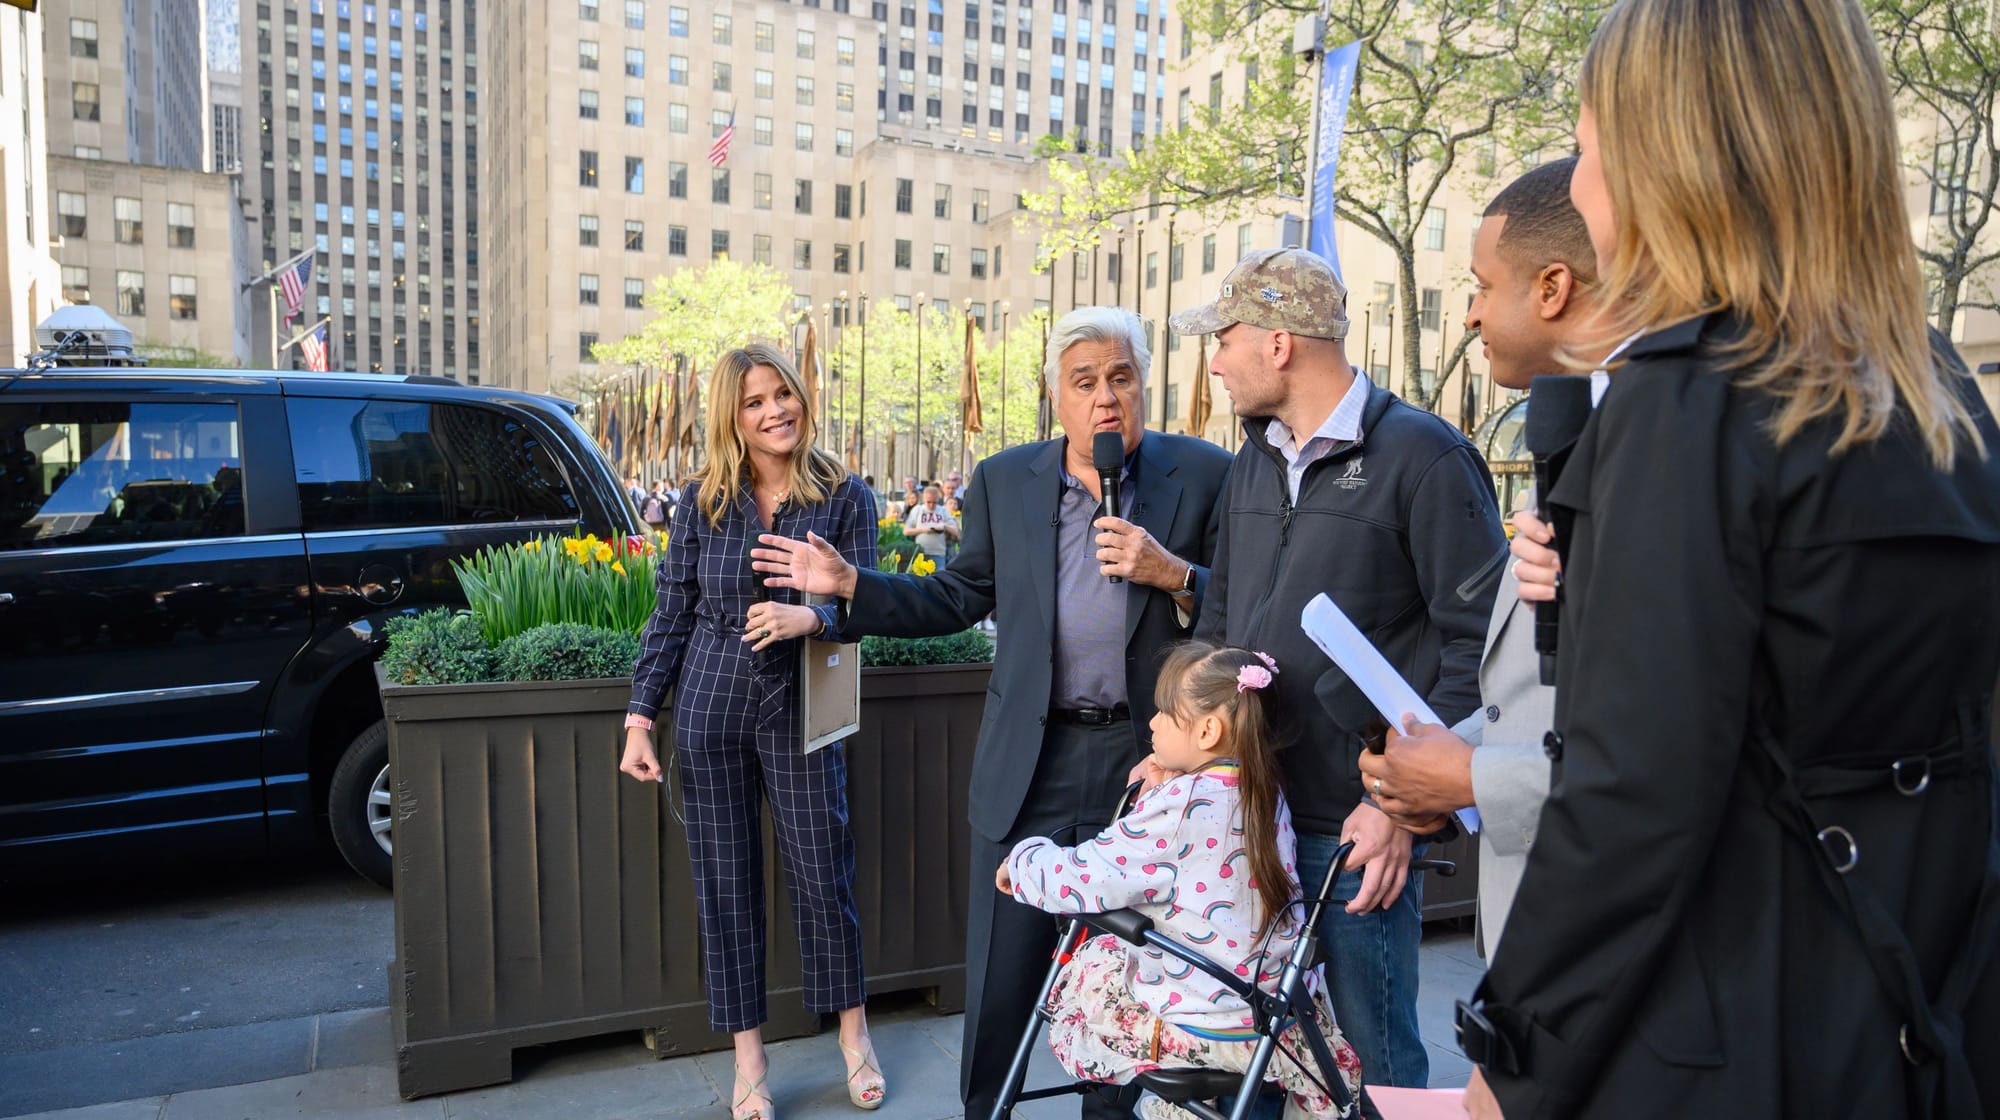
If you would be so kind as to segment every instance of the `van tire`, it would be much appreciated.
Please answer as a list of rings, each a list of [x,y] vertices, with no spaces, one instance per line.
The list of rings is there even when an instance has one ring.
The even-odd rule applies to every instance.
[[[386,721],[377,721],[363,730],[346,746],[330,780],[327,807],[330,828],[336,847],[355,872],[385,888],[393,886],[393,860],[388,822],[393,818],[393,788],[389,781]]]

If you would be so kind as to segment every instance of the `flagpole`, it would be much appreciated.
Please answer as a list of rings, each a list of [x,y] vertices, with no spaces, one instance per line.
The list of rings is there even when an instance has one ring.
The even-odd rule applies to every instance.
[[[271,326],[272,348],[270,366],[275,369],[284,348],[279,345],[278,338],[281,327],[277,298],[277,288],[273,281],[287,270],[295,267],[302,260],[315,253],[317,249],[316,245],[296,254],[258,276],[242,282],[239,286],[239,292],[247,292],[259,284],[271,284],[267,291],[271,314]]]
[[[301,330],[288,341],[277,347],[276,353],[280,354],[301,342],[309,335],[323,325],[330,325],[332,316],[328,315]]]

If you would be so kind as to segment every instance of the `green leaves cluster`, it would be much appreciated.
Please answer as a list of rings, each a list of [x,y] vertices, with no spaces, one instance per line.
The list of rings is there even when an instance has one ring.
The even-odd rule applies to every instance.
[[[637,633],[619,632],[573,623],[553,623],[531,628],[499,644],[495,657],[498,679],[512,681],[589,680],[630,676],[641,652]]]
[[[390,684],[417,686],[465,683],[493,679],[496,658],[477,622],[468,612],[439,609],[391,619],[385,627],[387,646],[379,664]]]
[[[862,663],[865,667],[882,666],[916,666],[992,662],[994,647],[993,640],[980,630],[969,629],[955,634],[923,638],[886,638],[874,636],[864,637],[860,643]]]
[[[676,354],[685,356],[691,369],[705,373],[728,350],[754,340],[788,342],[795,292],[785,275],[772,267],[723,257],[699,267],[683,268],[652,280],[643,305],[654,316],[639,331],[615,342],[596,344],[592,354],[599,363],[668,367]]]
[[[600,541],[593,537],[550,537],[513,545],[488,548],[452,563],[473,616],[487,643],[497,645],[514,636],[549,623],[575,623],[625,634],[638,634],[658,602],[654,583],[659,551],[652,545]]]

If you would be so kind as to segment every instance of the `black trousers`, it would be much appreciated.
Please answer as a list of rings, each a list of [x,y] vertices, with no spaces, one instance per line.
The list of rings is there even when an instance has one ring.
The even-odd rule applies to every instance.
[[[971,899],[968,907],[966,1005],[961,1063],[961,1095],[967,1120],[989,1120],[1018,1042],[1028,1022],[1060,930],[1055,917],[999,894],[992,885],[996,870],[1020,840],[1043,835],[1069,846],[1093,836],[1110,822],[1129,774],[1141,757],[1129,722],[1101,727],[1050,723],[1030,791],[1012,832],[1000,843],[974,832],[971,843]],[[1136,1088],[1116,1092],[1086,1093],[1082,1098],[1083,1117],[1105,1118],[1129,1116],[1137,1097]]]

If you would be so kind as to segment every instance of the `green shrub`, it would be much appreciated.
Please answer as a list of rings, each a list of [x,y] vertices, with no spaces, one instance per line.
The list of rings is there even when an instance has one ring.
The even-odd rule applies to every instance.
[[[874,636],[864,637],[860,643],[862,666],[919,666],[976,663],[990,663],[993,659],[994,643],[985,633],[977,629],[969,629],[955,634],[922,638],[893,638]]]
[[[414,615],[391,619],[385,628],[387,646],[380,663],[389,682],[402,685],[432,685],[473,683],[495,679],[495,657],[474,617],[467,612],[437,609]]]
[[[640,653],[639,636],[575,623],[553,623],[538,626],[502,641],[497,650],[498,679],[513,681],[587,680],[630,676]]]

